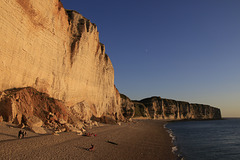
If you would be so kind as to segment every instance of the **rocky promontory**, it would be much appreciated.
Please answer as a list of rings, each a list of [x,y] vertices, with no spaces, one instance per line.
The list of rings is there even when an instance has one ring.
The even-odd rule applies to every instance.
[[[165,99],[160,97],[156,97],[146,98],[139,101],[131,101],[127,96],[123,95],[121,95],[122,103],[122,110],[123,114],[126,118],[139,117],[143,117],[151,119],[158,119],[179,120],[192,120],[213,119],[221,119],[221,113],[220,109],[208,105],[200,104],[192,104],[188,102],[172,100],[170,99]]]

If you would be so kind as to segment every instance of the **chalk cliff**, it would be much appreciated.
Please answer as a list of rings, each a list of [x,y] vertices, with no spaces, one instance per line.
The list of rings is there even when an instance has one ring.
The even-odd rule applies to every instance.
[[[220,109],[207,105],[199,104],[192,104],[187,102],[179,101],[168,99],[164,99],[160,97],[150,97],[152,98],[147,98],[140,101],[142,103],[147,107],[151,118],[156,119],[221,119],[221,114]]]
[[[79,114],[79,118],[88,121],[92,116],[99,117],[109,115],[118,119],[122,118],[120,103],[120,95],[114,84],[114,70],[111,61],[105,52],[105,46],[99,42],[99,33],[97,30],[97,26],[75,11],[65,10],[59,0],[2,0],[0,2],[0,33],[1,37],[0,42],[0,91],[16,88],[30,87],[34,88],[39,92],[48,94],[49,96],[62,102],[67,106],[69,110]]]
[[[166,119],[173,120],[194,119],[221,119],[221,113],[220,109],[208,105],[198,104],[192,104],[187,102],[179,101],[168,99],[164,99],[160,97],[156,97],[146,98],[139,101],[131,101],[128,97],[124,96],[121,96],[122,100],[122,110],[123,114],[126,118],[139,117],[144,117],[152,119]]]
[[[145,117],[150,118],[150,116],[147,108],[143,103],[136,101],[134,101],[130,100],[130,98],[123,94],[121,94],[121,104],[122,112],[123,116],[127,119],[129,119],[133,117]]]
[[[120,95],[114,84],[114,70],[111,61],[105,52],[105,46],[99,40],[99,33],[96,25],[75,11],[65,10],[62,4],[59,0],[0,0],[0,75],[0,121],[4,120],[20,124],[28,125],[32,130],[45,125],[54,130],[68,129],[73,125],[73,127],[80,129],[84,123],[89,123],[93,120],[103,122],[116,123],[116,121],[141,116],[156,119],[218,119],[222,117],[219,109],[205,105],[193,104],[155,97],[144,99],[140,101],[132,101],[124,95]],[[43,129],[37,132],[44,133]]]

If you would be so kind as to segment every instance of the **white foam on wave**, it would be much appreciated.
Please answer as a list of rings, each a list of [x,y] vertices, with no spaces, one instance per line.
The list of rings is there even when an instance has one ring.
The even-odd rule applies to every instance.
[[[172,152],[175,153],[176,153],[178,149],[177,146],[173,146],[172,148]]]
[[[180,160],[184,160],[184,157],[180,154],[178,152],[178,148],[175,144],[174,142],[176,141],[176,137],[173,133],[173,131],[169,128],[166,127],[166,125],[164,125],[164,128],[166,128],[168,133],[172,140],[172,144],[174,145],[172,148],[172,153],[176,154],[178,158],[176,159]]]
[[[167,123],[163,125],[164,129],[166,129],[166,127]]]
[[[176,138],[173,133],[171,129],[168,129],[167,131],[172,140],[172,144],[176,139]]]
[[[177,139],[176,138],[173,133],[171,129],[167,128],[165,124],[164,127],[165,128],[166,128],[168,133],[172,140],[173,141],[171,141],[173,145],[175,143],[173,142]],[[172,148],[172,152],[175,154],[176,154],[178,150],[177,146],[174,145]]]

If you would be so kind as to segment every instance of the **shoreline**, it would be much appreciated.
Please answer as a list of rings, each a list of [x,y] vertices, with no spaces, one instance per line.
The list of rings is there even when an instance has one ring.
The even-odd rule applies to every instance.
[[[167,122],[164,126],[169,134],[169,135],[172,139],[172,145],[173,143],[172,151],[177,157],[177,159],[182,160],[186,159],[185,158],[182,154],[180,150],[179,151],[179,146],[178,146],[176,141],[177,137],[176,136],[172,130],[172,129],[167,127],[167,124],[170,123],[174,123],[189,122],[196,122],[211,121],[221,121],[229,119],[240,119],[240,118],[229,118],[223,117],[225,118],[217,119],[190,119],[174,120],[166,120]]]
[[[173,138],[173,143],[176,147],[175,152],[179,159],[216,159],[220,158],[225,159],[239,159],[239,155],[234,153],[239,153],[238,149],[233,147],[239,145],[239,141],[235,140],[240,136],[236,136],[237,131],[238,133],[239,128],[238,124],[240,119],[238,118],[225,118],[222,120],[198,121],[180,121],[178,125],[178,123],[168,123],[165,127],[169,129],[170,136],[171,134]],[[225,139],[226,135],[233,138]],[[226,132],[226,127],[228,129]]]
[[[95,127],[86,131],[88,132],[95,133],[97,137],[92,137],[80,136],[75,133],[69,132],[60,133],[60,135],[39,135],[28,131],[28,136],[24,139],[17,139],[17,133],[20,128],[9,128],[9,124],[0,123],[0,159],[61,159],[65,158],[76,159],[138,159],[152,159],[173,160],[177,159],[175,154],[172,153],[173,144],[171,143],[171,139],[165,127],[163,127],[166,121],[152,120],[138,120],[134,119],[134,122],[122,123],[122,126],[105,124],[100,127]],[[95,150],[91,152],[86,150],[91,146],[92,143],[95,147]]]
[[[172,149],[172,153],[174,153],[177,158],[177,160],[184,160],[184,156],[182,155],[181,154],[178,148],[180,146],[177,146],[176,141],[176,137],[173,132],[172,129],[168,128],[167,126],[168,122],[164,124],[164,127],[167,131],[172,140],[171,142],[173,145]],[[177,121],[172,121],[175,122]]]

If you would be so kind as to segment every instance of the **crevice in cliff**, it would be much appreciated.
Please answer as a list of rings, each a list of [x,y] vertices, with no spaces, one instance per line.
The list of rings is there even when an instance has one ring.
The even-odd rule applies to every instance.
[[[109,56],[105,53],[105,45],[101,43],[99,43],[99,46],[98,44],[96,55],[97,55],[99,49],[101,49],[101,50],[100,54],[99,59],[103,58],[106,64],[107,64],[109,60]],[[102,57],[103,55],[104,57],[105,58]]]
[[[71,65],[73,64],[75,55],[78,51],[79,47],[79,43],[81,39],[82,35],[85,30],[88,32],[90,31],[90,26],[91,22],[82,16],[82,15],[75,11],[71,10],[66,10],[66,12],[68,16],[68,20],[70,27],[70,31],[71,35],[72,35],[70,44],[71,52],[70,59]],[[91,31],[93,30],[91,27]]]
[[[100,43],[101,51],[101,52],[103,55],[105,51],[105,47],[104,44]]]
[[[96,30],[96,25],[91,23],[90,20],[89,20],[84,17],[79,13],[73,10],[66,10],[66,13],[68,16],[69,30],[71,34],[70,47],[70,53],[71,51],[70,59],[71,65],[73,64],[74,60],[74,58],[79,49],[79,43],[81,39],[84,32],[88,33],[92,33],[95,28]],[[104,50],[103,48],[102,50]]]
[[[58,7],[58,11],[60,11],[63,7],[63,5],[61,1],[59,0]]]
[[[71,44],[71,48],[70,61],[72,67],[74,60],[74,58],[75,56],[78,49],[79,49],[79,45],[78,44],[80,40],[81,37],[77,37],[73,39]]]
[[[76,11],[68,10],[66,10],[66,12],[68,16],[68,20],[70,27],[70,31],[72,35],[70,43],[70,59],[71,67],[74,61],[74,57],[79,47],[79,45],[78,44],[81,38],[84,26],[84,21],[83,19],[79,19],[76,23],[75,13],[77,13]]]
[[[109,58],[107,54],[105,52],[105,54],[104,58],[107,65]]]
[[[86,22],[86,26],[87,32],[89,32],[90,22],[88,19]]]

